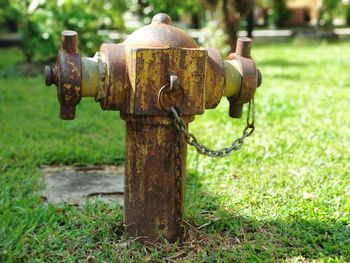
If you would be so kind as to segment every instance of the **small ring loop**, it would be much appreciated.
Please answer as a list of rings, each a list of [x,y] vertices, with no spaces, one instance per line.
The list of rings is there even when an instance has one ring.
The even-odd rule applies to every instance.
[[[158,93],[158,103],[160,106],[160,108],[167,112],[170,112],[172,107],[168,107],[168,108],[164,106],[163,100],[163,96],[164,92],[168,92],[172,90],[171,88],[170,90],[170,83],[168,83],[161,87]],[[182,94],[182,100],[179,106],[180,108],[183,105],[185,96],[184,95],[184,90],[179,84],[178,87],[181,90]]]
[[[243,134],[246,136],[244,137],[248,137],[254,132],[255,128],[253,124],[250,124],[248,125],[244,128]]]

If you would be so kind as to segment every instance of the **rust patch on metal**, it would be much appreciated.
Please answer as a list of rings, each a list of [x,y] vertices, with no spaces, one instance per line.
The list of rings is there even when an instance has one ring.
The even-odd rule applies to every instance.
[[[129,114],[144,115],[152,115],[163,116],[169,114],[158,104],[158,95],[161,88],[169,83],[169,78],[168,73],[175,73],[178,78],[180,89],[176,92],[164,98],[164,106],[173,105],[182,100],[181,112],[186,115],[192,115],[204,113],[204,103],[205,71],[207,59],[207,52],[203,49],[183,49],[179,48],[153,49],[140,48],[131,50],[131,69],[130,76],[132,89],[130,91],[130,99],[126,111]]]
[[[62,44],[58,54],[56,66],[52,68],[48,66],[45,68],[46,80],[46,85],[56,84],[57,88],[57,94],[60,105],[60,118],[67,120],[75,119],[75,106],[79,103],[82,96],[82,65],[81,58],[78,47],[78,37],[76,32],[72,31],[63,31],[61,37]]]
[[[216,107],[219,103],[223,95],[224,88],[225,82],[225,73],[224,64],[220,54],[218,50],[214,48],[207,48],[208,56],[207,66],[206,70],[205,89],[205,109],[212,109]]]
[[[234,59],[238,61],[240,65],[240,73],[242,77],[240,90],[238,95],[234,97],[229,97],[230,106],[229,113],[231,117],[236,118],[240,118],[242,114],[243,104],[249,102],[254,96],[256,89],[258,86],[258,73],[254,62],[250,55],[251,44],[251,40],[247,38],[239,38],[237,44],[237,53],[232,53],[228,56],[228,60],[232,60]]]
[[[159,48],[172,47],[193,48],[197,48],[198,46],[194,40],[184,31],[174,26],[172,26],[170,17],[167,15],[159,15],[159,14],[154,17],[151,24],[143,27],[137,30],[130,35],[124,42],[125,46],[136,47],[155,47]]]
[[[127,233],[132,236],[139,237],[143,237],[143,240],[157,241],[162,237],[172,242],[178,239],[178,233],[181,232],[181,225],[176,224],[175,215],[176,211],[175,196],[176,187],[175,180],[175,141],[176,131],[172,125],[154,125],[128,119],[126,126],[127,130],[126,135],[126,156],[125,177],[125,225]],[[186,157],[186,143],[182,143],[181,153],[183,157],[183,167],[185,167]],[[182,182],[185,181],[185,171],[182,174]],[[183,210],[184,197],[183,195],[181,203]],[[181,188],[184,195],[184,182]]]
[[[102,56],[106,63],[107,69],[106,80],[104,89],[105,97],[100,102],[102,109],[107,110],[124,110],[127,99],[126,97],[127,91],[131,90],[126,63],[126,55],[125,46],[122,44],[103,44],[100,49]]]

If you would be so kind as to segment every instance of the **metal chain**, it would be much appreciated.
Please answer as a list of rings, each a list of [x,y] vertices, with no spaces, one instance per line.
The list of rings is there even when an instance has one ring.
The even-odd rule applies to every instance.
[[[183,174],[182,161],[182,135],[184,136],[184,140],[190,145],[195,147],[199,153],[212,157],[217,157],[226,156],[232,152],[240,149],[244,142],[245,138],[249,137],[254,131],[255,108],[254,99],[249,102],[248,108],[247,123],[245,128],[244,128],[242,136],[232,142],[231,146],[217,150],[213,150],[198,142],[197,138],[192,133],[188,132],[186,122],[180,117],[180,113],[173,107],[167,109],[163,107],[162,98],[163,91],[167,88],[170,90],[175,90],[179,87],[176,74],[170,72],[169,77],[170,79],[169,84],[167,84],[160,89],[158,96],[158,104],[165,110],[171,112],[174,118],[174,124],[176,129],[175,136],[175,192],[175,217],[177,236],[180,237],[180,243],[182,238],[182,178]]]
[[[221,157],[229,155],[232,151],[236,151],[240,149],[243,144],[245,139],[250,136],[254,132],[255,128],[254,124],[255,120],[255,109],[254,98],[249,102],[248,109],[247,118],[247,122],[242,134],[242,136],[237,139],[233,141],[229,147],[225,147],[218,150],[213,150],[206,146],[198,142],[198,140],[192,133],[188,132],[186,124],[183,120],[179,115],[178,111],[174,108],[169,108],[174,118],[174,123],[177,130],[184,135],[185,141],[190,145],[195,147],[198,152],[204,155],[211,157]]]
[[[177,235],[180,239],[180,242],[182,242],[182,183],[183,169],[182,164],[183,160],[182,155],[182,136],[181,131],[176,129],[174,133],[175,141],[174,153],[175,161],[175,179],[174,177],[175,185],[174,203],[175,202],[174,220],[176,224],[175,227]],[[169,83],[161,87],[158,94],[158,102],[161,108],[167,111],[171,111],[164,107],[162,101],[163,92],[171,91],[172,90],[176,90],[180,88],[183,92],[183,90],[178,84],[178,80],[177,75],[173,73],[169,73]]]
[[[181,238],[182,238],[182,206],[181,208],[182,200],[182,170],[181,139],[181,132],[177,130],[176,129],[175,136],[175,142],[176,140],[175,149],[175,185],[175,217],[177,236]]]

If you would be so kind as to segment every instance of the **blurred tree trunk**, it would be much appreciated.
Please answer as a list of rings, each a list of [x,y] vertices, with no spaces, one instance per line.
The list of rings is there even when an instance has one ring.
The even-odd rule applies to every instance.
[[[142,0],[137,0],[137,15],[138,13],[139,17],[143,17],[144,15],[143,10],[150,4],[146,1]]]
[[[247,28],[246,26],[247,35],[250,39],[251,38],[253,37],[254,23],[255,25],[254,14],[254,2],[253,5],[251,7],[247,16]]]
[[[224,22],[224,29],[227,35],[227,43],[230,47],[230,52],[234,52],[235,50],[236,43],[237,39],[237,36],[238,26],[240,18],[237,14],[236,9],[236,1],[234,0],[221,0],[223,1],[222,6],[222,11]]]
[[[25,56],[26,62],[31,63],[33,62],[34,54],[33,50],[31,46],[32,30],[32,25],[30,19],[29,7],[30,5],[30,0],[27,0],[19,2],[19,7],[21,7],[23,11],[23,13],[20,19],[19,20],[19,28],[21,32],[21,37],[22,37],[21,41],[21,45],[24,56]]]
[[[251,19],[253,20],[253,9],[255,0],[206,0],[206,4],[209,10],[214,11],[218,11],[220,18],[222,21],[223,28],[227,36],[227,43],[230,47],[231,52],[234,52],[235,50],[240,19],[245,16],[251,13]],[[250,35],[252,34],[253,26],[253,21],[248,21],[248,27],[247,29]]]
[[[199,15],[197,14],[192,14],[191,17],[191,24],[192,28],[199,29],[201,28],[201,19]]]
[[[31,33],[31,24],[28,18],[29,17],[23,17],[22,26],[22,40],[21,45],[25,56],[26,62],[31,63],[33,62],[34,54],[33,50],[30,45],[31,37],[32,37],[30,31]]]

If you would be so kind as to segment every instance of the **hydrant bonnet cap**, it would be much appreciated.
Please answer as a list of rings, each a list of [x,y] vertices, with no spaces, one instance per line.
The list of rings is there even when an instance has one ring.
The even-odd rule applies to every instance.
[[[127,37],[127,38],[124,42],[125,45],[133,47],[169,47],[192,48],[197,48],[198,46],[191,36],[184,31],[172,25],[171,19],[168,15],[163,13],[159,13],[153,17],[151,24],[143,27],[137,30]]]

